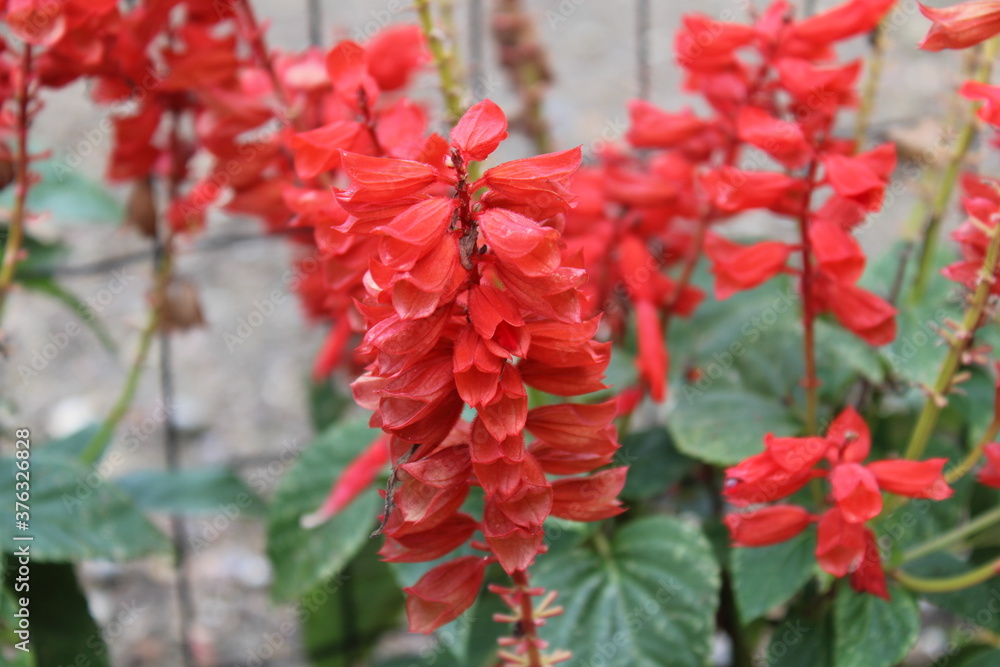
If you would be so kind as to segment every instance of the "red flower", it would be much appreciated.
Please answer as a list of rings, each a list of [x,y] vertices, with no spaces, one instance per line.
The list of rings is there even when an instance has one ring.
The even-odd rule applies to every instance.
[[[866,536],[867,530],[861,523],[847,521],[839,509],[834,508],[827,511],[819,521],[817,535],[816,557],[822,569],[835,577],[842,577],[853,571],[864,557],[867,540]]]
[[[455,619],[471,606],[475,600],[481,587],[488,559],[475,556],[464,556],[435,567],[420,578],[415,585],[404,589],[407,595],[406,608],[409,621],[409,631],[427,634]]]
[[[640,148],[670,148],[694,138],[707,127],[707,123],[688,110],[680,113],[667,112],[644,100],[629,100],[628,105],[630,123],[626,138],[633,147]]]
[[[974,0],[949,7],[935,8],[919,5],[921,13],[932,21],[933,25],[918,48],[931,51],[947,49],[963,49],[982,42],[1000,32],[1000,4],[994,0]]]
[[[721,236],[708,234],[705,243],[705,252],[712,264],[711,270],[716,276],[715,292],[716,298],[720,300],[728,298],[737,292],[750,289],[760,285],[784,270],[791,251],[790,245],[775,241],[762,242],[749,246],[742,246]]]
[[[991,443],[985,446],[983,451],[987,461],[986,465],[981,469],[978,475],[978,481],[987,486],[1000,489],[1000,443]]]
[[[741,110],[737,120],[737,131],[740,139],[763,150],[787,167],[798,168],[807,163],[812,154],[812,149],[798,124],[776,118],[763,109],[747,106]]]
[[[725,522],[730,531],[733,545],[740,547],[758,547],[772,545],[795,537],[808,527],[814,518],[804,509],[793,505],[775,505],[755,511],[726,515]]]
[[[780,173],[748,171],[726,166],[709,172],[703,177],[701,182],[714,205],[724,211],[731,212],[774,206],[796,183],[795,179]]]
[[[924,498],[936,500],[942,500],[951,496],[954,492],[948,485],[942,473],[944,466],[947,462],[947,458],[936,458],[923,461],[893,460],[878,461],[868,464],[867,468],[874,476],[880,488],[888,492],[913,498]]]
[[[854,463],[844,463],[835,467],[830,475],[830,481],[835,499],[845,521],[853,523],[862,523],[875,517],[880,513],[883,505],[878,483],[873,473],[864,466]]]
[[[850,581],[852,588],[858,592],[866,592],[889,601],[890,597],[887,588],[885,576],[882,565],[882,560],[876,537],[871,530],[866,530],[864,534],[865,545],[863,555],[851,574]]]
[[[895,340],[897,331],[896,309],[880,297],[854,285],[831,282],[824,289],[824,299],[842,325],[872,345],[885,345]]]
[[[387,438],[377,438],[357,457],[346,466],[340,476],[335,482],[324,502],[318,510],[302,517],[301,522],[305,527],[313,527],[329,519],[351,503],[358,495],[369,488],[376,477],[385,467],[389,460],[389,452]]]
[[[574,521],[594,521],[606,519],[624,512],[625,508],[617,497],[625,483],[628,469],[624,467],[618,467],[596,473],[588,477],[563,479],[554,482],[552,486],[553,494],[552,515]]]

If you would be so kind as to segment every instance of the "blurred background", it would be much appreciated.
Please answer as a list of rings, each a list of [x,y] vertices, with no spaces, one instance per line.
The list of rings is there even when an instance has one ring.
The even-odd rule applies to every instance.
[[[205,233],[180,248],[178,271],[199,295],[205,325],[173,336],[171,367],[183,468],[232,465],[254,491],[266,498],[313,434],[309,413],[309,370],[324,332],[308,325],[289,286],[290,250],[282,238],[263,235],[256,221],[214,214]],[[72,251],[59,271],[73,280],[74,292],[93,307],[119,345],[110,353],[87,328],[63,337],[74,315],[43,297],[20,293],[10,300],[6,329],[12,356],[0,365],[2,423],[30,427],[36,441],[65,436],[105,416],[119,394],[147,308],[151,261],[148,242],[121,226],[125,193],[99,187],[111,142],[102,120],[107,114],[89,101],[84,86],[77,84],[50,96],[33,134],[37,150],[51,150],[55,161],[72,167],[71,187],[43,191],[41,207],[53,212],[32,228],[38,237],[66,239]],[[683,94],[680,70],[673,64],[673,37],[683,14],[697,10],[725,20],[744,21],[752,4],[746,0],[524,0],[554,76],[543,102],[556,150],[582,144],[588,154],[621,137],[627,128],[626,100],[641,94],[673,110],[695,102]],[[262,520],[218,513],[188,519],[189,575],[193,595],[192,644],[198,665],[305,665],[297,609],[270,602],[271,571]],[[165,556],[124,564],[85,562],[79,570],[91,611],[103,628],[114,665],[179,665],[173,563]],[[959,55],[922,53],[915,46],[928,26],[911,0],[898,6],[887,30],[888,54],[871,131],[879,140],[892,139],[914,151],[947,144],[947,130],[934,123],[960,79]],[[269,22],[267,38],[274,47],[301,50],[314,30],[327,48],[343,37],[361,41],[389,23],[415,22],[415,12],[402,0],[306,0],[254,0],[259,16]],[[510,112],[520,106],[500,65],[492,28],[493,0],[455,0],[460,55],[476,97],[490,97]],[[152,362],[114,445],[122,452],[109,475],[164,466],[160,379]],[[870,248],[884,246],[904,225],[911,185],[903,170],[899,187],[861,241]],[[436,79],[428,73],[413,87],[412,98],[439,107]],[[514,134],[494,160],[526,156],[533,147],[523,135]],[[53,338],[64,342],[34,375],[20,372]],[[401,631],[388,640],[383,652],[422,644]],[[834,3],[806,3],[799,10],[812,11]],[[862,56],[867,44],[857,39],[853,55]],[[238,333],[254,312],[250,333]]]

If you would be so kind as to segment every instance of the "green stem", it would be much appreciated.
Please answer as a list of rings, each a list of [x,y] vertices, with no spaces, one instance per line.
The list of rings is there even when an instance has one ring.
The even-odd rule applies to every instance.
[[[866,141],[872,113],[885,59],[885,46],[886,39],[881,22],[871,33],[871,52],[867,60],[869,71],[864,87],[858,111],[857,122],[855,130],[855,152],[861,152],[864,148]]]
[[[954,468],[946,474],[945,479],[949,484],[953,484],[960,479],[972,469],[981,457],[986,446],[992,442],[1000,431],[1000,415],[996,415],[973,450]]]
[[[1000,223],[995,223],[990,232],[989,244],[980,274],[980,279],[971,302],[959,330],[951,336],[949,352],[940,370],[931,393],[926,400],[905,452],[905,459],[919,459],[924,452],[940,413],[946,402],[945,397],[951,386],[962,357],[972,340],[972,334],[979,325],[994,283],[1000,257]]]
[[[979,105],[975,105],[970,111],[965,123],[959,133],[954,150],[938,186],[924,230],[917,273],[914,285],[913,300],[920,300],[933,269],[933,260],[942,221],[967,155],[972,145],[978,130],[978,120],[975,112]],[[980,83],[989,81],[992,71],[992,63],[996,56],[1000,45],[1000,39],[994,37],[983,45],[980,62],[973,80]]]
[[[1000,506],[981,514],[965,524],[933,538],[905,552],[902,558],[902,563],[911,562],[931,553],[940,551],[955,544],[995,523],[1000,522]]]
[[[415,0],[415,5],[418,15],[422,31],[428,43],[438,74],[446,111],[446,120],[449,126],[453,126],[461,117],[464,111],[460,86],[456,70],[455,56],[451,46],[445,44],[441,30],[436,27],[433,19],[430,0]]]
[[[138,349],[132,363],[124,386],[117,401],[97,432],[90,440],[80,455],[81,460],[86,466],[95,463],[103,453],[115,430],[127,412],[133,401],[155,334],[159,327],[161,303],[153,305],[149,312],[147,321],[141,333]],[[157,278],[155,294],[162,295],[170,272],[170,263],[168,259],[161,264]]]
[[[942,593],[962,590],[979,584],[997,575],[1000,570],[1000,557],[980,567],[965,573],[951,577],[941,578],[924,578],[910,575],[900,570],[895,571],[893,575],[903,586],[915,592],[932,593]]]

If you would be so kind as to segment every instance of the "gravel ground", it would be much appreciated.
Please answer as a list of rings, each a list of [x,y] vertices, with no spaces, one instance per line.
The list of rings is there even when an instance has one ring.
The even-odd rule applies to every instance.
[[[181,254],[178,272],[199,287],[208,326],[174,337],[177,419],[183,431],[183,465],[193,467],[243,460],[242,473],[266,472],[283,450],[300,445],[310,437],[304,381],[322,333],[307,326],[293,297],[281,298],[274,310],[243,344],[229,350],[223,337],[275,290],[284,293],[289,250],[281,240],[247,241],[212,252],[191,247]],[[126,266],[122,274],[98,273],[72,279],[77,294],[102,300],[111,286],[124,285],[101,309],[100,315],[121,345],[117,353],[108,353],[88,331],[72,337],[39,375],[23,380],[17,369],[72,320],[65,310],[32,296],[17,293],[9,306],[6,323],[13,356],[1,366],[3,422],[33,427],[36,440],[65,434],[106,414],[120,389],[146,307],[145,295],[150,281],[147,261]],[[532,1],[540,36],[547,47],[557,79],[547,98],[547,113],[559,147],[616,139],[625,131],[624,101],[636,94],[635,17],[633,3],[590,0]],[[195,650],[201,665],[243,665],[251,662],[266,637],[291,618],[289,609],[272,606],[267,595],[270,574],[260,522],[235,522],[192,558],[191,573],[196,595]],[[114,622],[129,601],[138,600],[144,609],[108,638],[116,665],[178,665],[171,565],[163,558],[122,565],[86,562],[81,568],[93,612],[101,623]],[[958,77],[955,58],[917,52],[913,46],[926,28],[912,1],[904,3],[894,30],[875,122],[875,134],[884,135],[889,122],[913,126],[921,115],[938,108]],[[95,132],[101,118],[85,100],[81,85],[52,96],[34,137],[58,157],[91,146],[79,170],[88,177],[100,178],[110,141]],[[678,92],[681,76],[672,62],[672,39],[682,14],[695,9],[717,16],[740,11],[741,1],[704,0],[697,2],[652,1],[652,20],[644,29],[651,44],[652,100],[670,109],[693,103]],[[36,233],[63,236],[74,249],[68,264],[76,266],[116,254],[147,250],[145,243],[113,224],[66,227],[40,220]],[[358,36],[390,21],[413,21],[413,14],[397,0],[349,1],[323,2],[324,37]],[[303,0],[257,0],[260,13],[271,21],[270,40],[281,48],[301,48],[306,40],[306,14]],[[876,249],[895,236],[905,218],[909,197],[899,196],[864,237],[864,244]],[[481,87],[502,104],[515,104],[485,38]],[[162,434],[159,430],[128,456],[120,471],[162,466]],[[147,373],[123,430],[154,413],[159,399],[154,372]],[[295,632],[284,637],[270,665],[301,665]],[[218,219],[212,222],[207,236],[253,232],[254,221]],[[415,97],[436,103],[433,79],[418,84]],[[504,158],[522,156],[530,145],[518,138],[506,145]],[[189,522],[195,535],[210,529],[210,518]],[[467,1],[457,2],[460,25],[466,25]]]

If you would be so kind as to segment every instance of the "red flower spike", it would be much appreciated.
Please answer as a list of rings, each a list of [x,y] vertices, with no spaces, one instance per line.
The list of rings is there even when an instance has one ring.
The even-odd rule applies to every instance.
[[[409,621],[409,631],[427,634],[455,619],[471,606],[478,594],[481,587],[488,559],[475,556],[465,556],[453,560],[434,568],[421,577],[415,585],[403,589],[407,595],[406,608]]]
[[[806,529],[814,518],[803,508],[791,505],[776,505],[749,512],[730,514],[725,517],[725,523],[729,529],[733,545],[739,547],[758,547],[772,545],[791,539]]]
[[[947,458],[936,458],[923,461],[895,460],[878,461],[867,464],[866,468],[873,474],[880,488],[885,491],[906,497],[942,500],[951,496],[954,492],[948,485],[942,473],[944,466],[947,462]]]
[[[881,512],[883,503],[877,480],[872,471],[859,464],[847,463],[835,466],[829,477],[833,494],[844,520],[851,523],[862,523],[875,517]]]
[[[469,108],[451,131],[452,144],[456,147],[466,163],[485,160],[507,136],[507,119],[500,107],[490,100],[486,99]]]
[[[720,300],[728,298],[737,292],[754,288],[760,285],[784,270],[791,252],[790,245],[775,241],[767,241],[748,246],[742,246],[723,237],[713,234],[707,234],[705,244],[705,251],[711,263],[711,269],[716,278],[716,298]]]
[[[1000,32],[1000,6],[993,0],[974,0],[947,7],[935,8],[919,5],[920,12],[932,21],[933,25],[918,48],[930,51],[939,51],[945,49],[963,49],[981,43]]]
[[[983,451],[986,459],[986,464],[980,471],[977,478],[979,482],[987,486],[1000,489],[1000,443],[993,443],[987,444]]]

